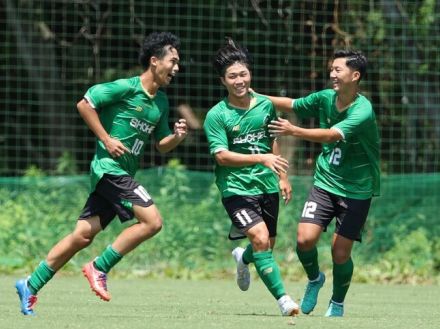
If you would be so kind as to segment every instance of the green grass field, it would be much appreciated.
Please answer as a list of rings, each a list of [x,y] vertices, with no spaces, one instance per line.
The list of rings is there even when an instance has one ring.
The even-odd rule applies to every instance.
[[[353,284],[345,308],[346,316],[342,318],[323,318],[330,294],[330,279],[323,289],[314,313],[308,316],[302,315],[293,319],[281,317],[276,303],[259,281],[253,281],[250,290],[244,293],[237,289],[232,277],[230,281],[220,280],[198,281],[170,280],[123,279],[110,279],[109,287],[114,298],[109,303],[103,302],[90,292],[86,280],[79,276],[73,277],[57,277],[40,292],[36,309],[37,317],[26,317],[19,313],[19,306],[14,287],[15,277],[0,277],[0,328],[26,328],[107,328],[152,328],[156,329],[169,328],[189,329],[200,328],[220,328],[224,329],[241,328],[263,329],[274,328],[356,328],[394,328],[398,329],[415,328],[440,328],[440,286],[435,286],[373,285]],[[285,285],[294,298],[299,298],[303,290],[303,283],[289,282]]]

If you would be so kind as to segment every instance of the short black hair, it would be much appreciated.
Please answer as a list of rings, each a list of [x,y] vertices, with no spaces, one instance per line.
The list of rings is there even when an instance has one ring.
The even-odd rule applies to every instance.
[[[224,46],[218,49],[213,59],[213,66],[215,70],[219,76],[223,77],[228,67],[235,63],[239,63],[243,64],[250,70],[252,63],[252,59],[247,49],[238,45],[232,38],[226,36],[226,42]]]
[[[342,49],[334,51],[333,60],[337,58],[346,58],[346,65],[351,69],[359,72],[360,76],[359,81],[366,75],[367,66],[368,62],[366,57],[361,51],[349,49]]]
[[[160,59],[166,55],[167,51],[166,46],[170,46],[178,51],[180,50],[180,41],[178,37],[173,34],[169,32],[153,32],[145,37],[140,50],[139,57],[139,62],[145,70],[149,68],[151,56],[152,57],[154,56]]]

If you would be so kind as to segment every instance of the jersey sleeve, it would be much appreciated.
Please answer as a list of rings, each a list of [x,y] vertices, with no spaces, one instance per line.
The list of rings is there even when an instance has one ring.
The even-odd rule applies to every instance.
[[[103,107],[117,102],[124,98],[130,91],[131,89],[130,85],[127,80],[123,79],[114,81],[95,85],[88,89],[84,97],[94,109],[98,110]]]
[[[319,117],[319,111],[321,103],[321,92],[317,92],[308,95],[308,96],[296,99],[293,104],[293,110],[298,117],[302,118],[306,118]]]
[[[163,93],[159,96],[161,97],[160,102],[158,99],[158,105],[160,109],[161,113],[161,115],[156,127],[153,133],[153,135],[156,141],[159,141],[168,136],[172,133],[169,127],[169,103],[167,98]]]
[[[224,124],[220,115],[216,112],[210,110],[207,115],[204,124],[204,128],[207,138],[209,146],[210,153],[214,155],[216,153],[222,150],[229,150],[228,144],[228,140],[225,128],[224,129]]]
[[[372,107],[370,103],[362,103],[364,104],[354,105],[352,110],[347,113],[347,117],[339,123],[335,124],[332,128],[338,130],[342,135],[344,140],[348,139],[355,134],[364,129],[374,118]]]

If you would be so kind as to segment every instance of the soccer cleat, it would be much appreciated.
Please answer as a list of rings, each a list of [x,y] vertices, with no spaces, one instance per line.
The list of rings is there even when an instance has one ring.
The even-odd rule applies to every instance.
[[[28,279],[21,279],[17,281],[15,285],[20,301],[21,312],[25,315],[33,315],[35,314],[33,310],[33,308],[37,301],[37,296],[32,294],[27,284]]]
[[[306,290],[303,298],[301,302],[301,309],[302,313],[307,314],[308,314],[313,311],[317,303],[317,300],[319,291],[322,287],[325,281],[325,275],[323,272],[319,272],[319,276],[317,280],[311,281],[307,284]]]
[[[237,265],[236,276],[236,281],[239,288],[243,291],[245,291],[249,289],[250,283],[250,274],[249,270],[248,265],[244,264],[242,257],[243,253],[244,253],[245,249],[240,247],[236,247],[232,252],[232,254],[235,260]]]
[[[283,296],[277,300],[279,307],[283,316],[294,316],[298,314],[299,312],[299,306],[292,300],[290,296],[286,295]]]
[[[96,269],[92,261],[83,266],[82,271],[84,275],[87,279],[89,283],[91,288],[95,293],[100,298],[105,301],[109,301],[111,299],[111,295],[107,290],[107,274]]]
[[[325,315],[327,317],[342,317],[344,313],[343,303],[337,303],[331,300],[330,300],[328,309]]]

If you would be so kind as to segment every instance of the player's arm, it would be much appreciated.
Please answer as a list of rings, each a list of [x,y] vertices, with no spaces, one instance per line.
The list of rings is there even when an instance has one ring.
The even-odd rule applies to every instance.
[[[215,153],[215,159],[217,163],[221,166],[236,167],[241,167],[253,165],[257,164],[261,164],[269,168],[279,175],[282,173],[287,171],[288,167],[288,161],[280,156],[271,153],[263,154],[245,154],[234,152],[224,149]]]
[[[332,143],[343,139],[343,135],[341,133],[339,129],[329,128],[330,129],[316,128],[310,128],[312,129],[298,127],[292,124],[286,119],[278,118],[277,120],[273,120],[268,126],[269,127],[269,131],[272,137],[281,136],[292,136],[300,138],[309,141],[313,142],[326,143]]]
[[[293,112],[292,111],[294,105],[295,99],[287,97],[271,96],[266,95],[271,101],[274,105],[276,109],[276,110],[287,113]]]
[[[86,99],[83,99],[77,103],[77,108],[80,115],[88,126],[99,140],[103,143],[109,153],[112,157],[116,157],[120,156],[129,151],[120,141],[111,137],[104,128],[95,109],[94,109]]]
[[[294,105],[295,99],[287,97],[273,96],[272,96],[261,94],[268,98],[272,102],[276,109],[276,110],[287,113],[293,112],[292,111]],[[254,89],[249,88],[251,92],[255,93]]]
[[[184,119],[179,119],[174,125],[174,133],[163,138],[158,142],[156,144],[156,149],[161,153],[165,153],[170,151],[179,145],[185,138],[187,134],[187,127],[186,120]]]
[[[287,172],[286,171],[279,173],[279,185],[283,200],[284,200],[285,204],[289,204],[287,203],[291,200],[292,194],[292,187],[289,181]],[[272,153],[276,155],[280,155],[280,148],[278,143],[276,139],[273,141],[272,148]]]

